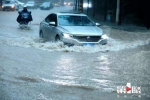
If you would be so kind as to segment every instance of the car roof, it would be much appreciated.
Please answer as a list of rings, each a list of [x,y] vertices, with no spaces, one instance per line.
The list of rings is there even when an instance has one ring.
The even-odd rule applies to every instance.
[[[7,0],[3,3],[15,3],[15,1],[13,0]]]
[[[5,2],[15,2],[15,0],[5,0]]]
[[[60,15],[70,15],[83,16],[87,16],[87,15],[82,13],[78,13],[66,12],[57,12],[53,14]]]
[[[32,3],[30,2],[34,3],[34,1],[27,1],[27,3]]]
[[[4,0],[7,1],[16,1],[14,0]]]

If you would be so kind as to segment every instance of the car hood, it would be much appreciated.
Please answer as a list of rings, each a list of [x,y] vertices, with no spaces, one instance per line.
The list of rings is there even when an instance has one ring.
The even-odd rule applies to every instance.
[[[14,6],[16,4],[3,4],[3,6]]]
[[[83,35],[94,36],[99,36],[103,34],[103,33],[102,29],[96,26],[61,26],[60,28],[64,30],[66,32],[74,35],[78,35],[85,36]]]
[[[34,4],[26,4],[26,6],[34,6]]]

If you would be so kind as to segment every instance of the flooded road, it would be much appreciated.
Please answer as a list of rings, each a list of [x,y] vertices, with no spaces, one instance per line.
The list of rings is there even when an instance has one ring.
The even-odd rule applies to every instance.
[[[150,31],[145,30],[137,31],[128,31],[117,29],[112,28],[106,25],[101,26],[108,38],[108,45],[84,46],[75,46],[69,47],[60,42],[61,43],[57,43],[45,42],[39,38],[38,32],[39,24],[50,12],[63,11],[71,10],[71,7],[61,7],[59,8],[55,8],[50,11],[42,11],[38,9],[32,10],[33,20],[30,30],[23,30],[19,29],[19,25],[16,21],[16,17],[18,16],[18,12],[4,12],[0,11],[0,53],[0,95],[0,100],[139,100],[149,100],[150,98],[150,35]],[[141,87],[141,93],[129,94],[117,94],[117,86],[126,86],[127,83],[131,83],[131,86],[136,86]]]

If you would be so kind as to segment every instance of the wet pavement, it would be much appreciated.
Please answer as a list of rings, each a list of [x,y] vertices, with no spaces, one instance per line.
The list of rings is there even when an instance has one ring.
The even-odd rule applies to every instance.
[[[18,15],[17,11],[13,12],[6,11],[4,12],[0,11],[0,53],[0,90],[0,100],[139,100],[149,100],[150,98],[150,48],[149,44],[150,40],[150,32],[144,29],[136,29],[139,31],[134,31],[124,30],[120,28],[114,28],[104,24],[101,27],[107,35],[108,39],[108,45],[82,46],[75,46],[69,47],[60,42],[58,43],[45,42],[39,38],[38,32],[39,24],[50,12],[63,11],[73,9],[66,7],[59,7],[49,11],[42,11],[38,9],[32,10],[33,20],[30,30],[23,30],[19,29],[19,26],[15,19]],[[126,86],[127,83],[131,83],[131,86],[137,86],[141,88],[141,93],[128,94],[126,93],[117,93],[117,86]]]

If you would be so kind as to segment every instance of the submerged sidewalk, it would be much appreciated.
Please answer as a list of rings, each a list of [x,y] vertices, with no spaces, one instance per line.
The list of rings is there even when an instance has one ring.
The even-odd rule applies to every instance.
[[[145,27],[144,26],[140,26],[133,24],[126,24],[122,23],[121,25],[116,25],[118,24],[108,21],[104,21],[100,18],[98,16],[95,18],[92,17],[88,15],[93,21],[98,23],[102,26],[105,26],[103,25],[110,27],[111,28],[118,29],[131,32],[141,32],[139,31],[144,32],[150,32],[150,30],[149,30]],[[70,10],[70,11],[70,12],[77,13],[79,12],[72,10]]]
[[[101,21],[97,19],[95,19],[93,18],[94,21],[100,23],[101,26],[104,26],[105,25],[111,28],[118,29],[126,31],[127,31],[131,32],[129,31],[134,32],[139,32],[140,31],[145,32],[143,31],[148,32],[150,32],[150,30],[149,30],[145,27],[144,26],[140,26],[132,24],[126,24],[122,23],[121,25],[117,25],[116,23],[108,22],[109,21],[104,22],[106,21]]]

